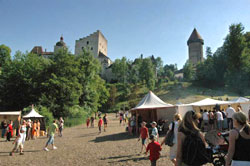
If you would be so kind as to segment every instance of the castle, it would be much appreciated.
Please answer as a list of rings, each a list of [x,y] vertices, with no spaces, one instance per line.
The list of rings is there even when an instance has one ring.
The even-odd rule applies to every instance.
[[[79,55],[79,54],[83,53],[83,49],[85,49],[91,51],[96,58],[100,61],[102,69],[101,72],[101,77],[107,81],[111,81],[113,78],[111,67],[112,62],[110,58],[107,55],[107,41],[103,34],[98,30],[97,31],[87,36],[75,41],[75,55]],[[35,46],[32,50],[31,52],[37,54],[41,56],[47,57],[51,56],[61,49],[67,48],[67,44],[63,41],[63,37],[61,37],[54,47],[54,52],[50,52],[44,51],[43,50],[41,46]]]
[[[196,66],[198,63],[203,61],[204,60],[203,55],[203,49],[204,41],[200,35],[197,31],[195,27],[192,33],[187,42],[189,53],[189,63],[190,63],[194,66]]]

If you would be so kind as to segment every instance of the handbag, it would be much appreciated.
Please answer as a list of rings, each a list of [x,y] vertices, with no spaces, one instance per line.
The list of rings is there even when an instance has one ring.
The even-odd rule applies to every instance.
[[[167,145],[171,147],[175,144],[173,143],[174,137],[174,130],[175,124],[176,123],[172,122],[172,129],[171,130],[167,132],[165,141],[165,145]]]

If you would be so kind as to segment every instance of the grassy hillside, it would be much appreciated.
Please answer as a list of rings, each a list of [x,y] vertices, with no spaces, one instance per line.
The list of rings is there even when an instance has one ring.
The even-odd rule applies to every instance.
[[[230,100],[234,98],[239,97],[236,93],[231,92],[228,90],[220,88],[221,89],[210,89],[199,87],[194,86],[190,83],[185,83],[187,82],[181,83],[177,83],[172,82],[164,84],[161,87],[157,87],[153,92],[166,103],[175,104],[180,103],[185,104],[194,102],[207,98],[219,99],[226,100],[227,98]],[[131,99],[136,103],[137,103],[148,93],[148,89],[144,87],[140,87],[138,91],[138,94],[136,99]],[[127,102],[116,103],[118,107],[123,108],[123,105],[129,105],[127,104],[131,101],[127,101]],[[242,96],[245,97],[250,97],[250,96]]]

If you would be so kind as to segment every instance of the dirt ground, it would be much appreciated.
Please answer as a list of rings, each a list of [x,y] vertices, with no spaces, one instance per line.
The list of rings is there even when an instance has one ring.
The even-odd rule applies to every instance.
[[[55,145],[59,148],[56,150],[51,150],[51,146],[49,152],[44,151],[43,148],[47,140],[47,137],[41,137],[35,140],[26,141],[24,147],[24,155],[14,154],[14,156],[9,156],[9,153],[14,145],[10,142],[6,142],[1,137],[0,142],[0,166],[24,165],[27,166],[50,166],[54,165],[67,166],[114,166],[146,166],[151,164],[147,156],[139,154],[141,146],[141,144],[136,137],[129,136],[125,130],[125,126],[119,124],[118,118],[117,120],[114,114],[109,114],[108,117],[109,121],[109,125],[106,132],[98,133],[98,128],[86,128],[86,125],[83,125],[65,129],[62,137],[55,136]],[[164,145],[161,154],[161,158],[157,161],[157,165],[162,166],[173,166],[167,155],[169,151],[168,147]]]

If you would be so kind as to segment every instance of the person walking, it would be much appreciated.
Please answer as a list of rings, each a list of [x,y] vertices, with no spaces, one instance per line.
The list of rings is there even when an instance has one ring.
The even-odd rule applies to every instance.
[[[60,117],[59,122],[59,136],[62,137],[62,133],[64,125],[64,121],[62,117]]]
[[[233,119],[233,123],[234,129],[231,130],[229,134],[229,145],[228,154],[226,160],[226,166],[249,166],[250,164],[250,138],[250,127],[248,123],[247,122],[247,116],[241,111],[234,113],[232,117]]]
[[[26,130],[27,130],[26,126],[26,122],[24,119],[22,125],[21,124],[18,130],[19,130],[19,133],[16,138],[14,142],[12,143],[15,144],[15,145],[11,152],[10,151],[10,156],[13,156],[13,153],[18,150],[19,147],[20,149],[20,155],[21,155],[25,154],[23,152],[24,144],[26,137]]]
[[[140,130],[140,134],[138,140],[138,142],[141,138],[142,147],[141,145],[141,152],[140,153],[144,152],[143,151],[143,147],[144,147],[146,151],[147,146],[146,148],[146,140],[149,136],[148,128],[146,126],[146,122],[142,122],[141,126],[142,126]]]
[[[29,118],[26,124],[26,139],[27,141],[31,139],[31,131],[32,127],[31,129],[32,126],[31,121]]]
[[[202,165],[198,159],[199,159],[200,155],[203,155],[200,150],[205,150],[205,145],[206,145],[204,136],[203,136],[198,127],[198,120],[200,115],[194,111],[190,111],[186,112],[182,121],[180,124],[178,133],[177,138],[177,153],[176,160],[177,166],[189,165],[193,165],[197,166],[198,165]],[[192,155],[192,161],[188,158]],[[194,144],[189,144],[192,143]]]
[[[98,123],[99,133],[101,133],[101,129],[103,122],[102,118],[100,116],[99,119]]]
[[[234,108],[232,107],[230,106],[232,105],[228,105],[228,108],[226,110],[227,117],[228,129],[229,130],[233,129],[233,122],[232,117],[235,112],[236,112]]]
[[[14,121],[10,120],[7,128],[6,138],[6,142],[9,141],[10,141],[10,140],[13,136],[13,122]]]
[[[152,129],[151,135],[154,135],[156,140],[157,140],[158,143],[159,137],[158,130],[156,126],[157,126],[157,123],[154,121],[151,123]]]
[[[89,128],[90,120],[89,116],[86,121],[86,125],[88,129]]]
[[[149,160],[151,161],[151,166],[156,166],[156,163],[157,161],[160,157],[160,151],[162,150],[161,146],[158,142],[154,141],[156,140],[156,137],[154,135],[150,135],[151,144],[150,142],[148,145],[146,151],[146,156],[149,150],[150,152]]]
[[[202,130],[206,132],[208,131],[209,121],[209,114],[206,109],[205,109],[202,115],[203,119],[201,127]]]
[[[41,124],[39,120],[37,120],[37,130],[36,135],[37,133],[37,138],[40,137],[40,130]]]
[[[107,115],[106,112],[103,118],[104,128],[104,133],[106,130],[108,122]]]
[[[35,120],[33,121],[32,130],[32,139],[36,139],[37,135],[37,121]]]
[[[58,132],[58,127],[56,123],[56,120],[53,120],[53,123],[49,126],[48,130],[49,136],[49,138],[44,148],[45,151],[49,151],[48,146],[49,145],[51,144],[52,145],[52,149],[54,150],[58,148],[54,145],[54,138],[55,132]]]
[[[222,131],[223,127],[223,116],[221,111],[219,110],[216,111],[217,122],[217,126],[218,130]]]
[[[92,115],[91,120],[91,127],[94,128],[94,119],[95,119]]]
[[[180,114],[176,113],[174,116],[174,121],[169,125],[169,129],[168,131],[169,133],[172,129],[174,132],[173,146],[170,147],[170,152],[169,156],[173,164],[175,165],[177,164],[176,162],[177,148],[178,132],[179,124],[181,123],[181,119],[182,119]],[[167,133],[161,144],[161,146],[164,144],[168,133]],[[173,124],[174,122],[174,126]]]
[[[6,131],[6,130],[8,126],[6,120],[5,120],[1,122],[2,133],[1,137],[4,138]]]

